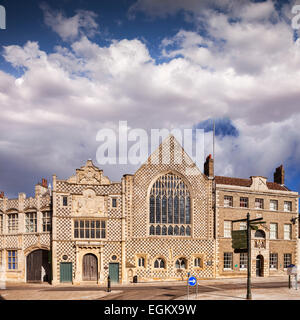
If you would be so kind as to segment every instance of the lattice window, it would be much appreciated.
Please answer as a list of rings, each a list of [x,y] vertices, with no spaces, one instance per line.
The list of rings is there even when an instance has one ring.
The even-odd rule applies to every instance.
[[[258,209],[264,209],[264,199],[256,198],[255,201],[255,208]]]
[[[246,197],[241,197],[240,200],[240,207],[248,208],[249,206],[249,199]]]
[[[226,196],[225,194],[224,199],[224,207],[233,207],[233,197],[231,196]]]
[[[18,267],[18,254],[16,250],[9,250],[8,253],[8,269],[11,270],[16,270]]]
[[[291,212],[292,210],[292,202],[288,201],[284,201],[284,211],[287,212]]]
[[[270,210],[275,211],[279,210],[278,209],[278,201],[276,200],[270,200]]]
[[[149,231],[149,235],[178,236],[191,236],[191,227],[189,226],[191,223],[191,204],[190,193],[187,187],[180,177],[173,174],[168,174],[160,177],[153,185],[150,193],[149,206],[150,211],[149,214],[149,220],[150,224]]]
[[[277,239],[278,235],[278,227],[277,223],[270,223],[270,239]]]
[[[231,238],[232,226],[232,222],[230,221],[224,221],[224,237],[227,238]]]
[[[51,230],[52,225],[51,222],[51,212],[43,212],[43,232],[50,232]]]
[[[106,236],[106,221],[104,220],[74,220],[74,238],[85,239],[98,239],[105,238]]]
[[[15,213],[14,215],[13,213],[8,215],[8,232],[11,233],[17,233],[18,231],[18,214]]]
[[[247,253],[240,253],[240,269],[247,269]]]
[[[224,255],[224,269],[232,269],[233,261],[233,254],[231,253],[225,252]]]
[[[292,255],[288,253],[285,253],[284,256],[284,268],[287,268],[292,262]]]
[[[31,212],[33,213],[27,213],[25,216],[25,232],[30,233],[37,232],[37,213],[35,212]]]
[[[276,253],[270,253],[270,269],[277,269],[278,267],[278,254]]]

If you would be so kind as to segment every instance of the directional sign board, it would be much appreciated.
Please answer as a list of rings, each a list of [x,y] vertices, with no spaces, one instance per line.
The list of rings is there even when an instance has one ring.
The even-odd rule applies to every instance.
[[[238,230],[236,231],[232,231],[232,248],[235,249],[247,249],[247,231],[245,230]]]
[[[195,277],[191,276],[190,278],[189,276],[188,283],[190,286],[195,286],[197,283],[197,279]]]

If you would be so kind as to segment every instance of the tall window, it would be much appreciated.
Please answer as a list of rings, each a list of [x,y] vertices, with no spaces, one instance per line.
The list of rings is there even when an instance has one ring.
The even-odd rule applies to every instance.
[[[138,260],[138,266],[141,267],[145,267],[145,258],[143,257],[139,257]]]
[[[112,207],[115,208],[117,207],[117,199],[116,198],[112,198]]]
[[[233,197],[231,196],[226,196],[225,194],[224,199],[224,207],[233,207]]]
[[[32,232],[37,232],[37,213],[33,212],[31,213],[27,213],[25,216],[25,232],[29,233]]]
[[[8,269],[11,270],[16,270],[18,267],[18,260],[17,251],[15,250],[9,250],[8,253]]]
[[[270,269],[277,269],[278,267],[278,254],[276,253],[270,253]]]
[[[284,224],[284,240],[291,240],[291,225],[289,224]]]
[[[74,220],[74,238],[85,239],[98,239],[105,238],[106,236],[106,221],[104,220]]]
[[[196,257],[194,260],[194,266],[198,268],[202,268],[203,264],[202,266],[202,259],[200,257]]]
[[[64,206],[68,206],[68,197],[66,196],[62,196],[62,205]]]
[[[255,208],[258,209],[264,209],[264,200],[259,198],[256,198],[255,201]]]
[[[43,232],[47,232],[51,231],[51,212],[43,212]]]
[[[4,215],[0,214],[0,234],[3,233],[3,216]]]
[[[224,255],[224,269],[232,269],[233,259],[233,254],[231,253],[225,252]]]
[[[285,253],[284,256],[284,268],[287,268],[292,262],[292,255],[288,253]]]
[[[231,238],[232,222],[230,221],[224,221],[224,237],[227,238]]]
[[[287,212],[291,212],[292,210],[292,202],[288,201],[284,201],[284,211]]]
[[[247,253],[240,253],[240,269],[247,269]]]
[[[181,178],[173,174],[167,174],[161,177],[153,184],[150,194],[150,201],[149,206],[150,212],[149,217],[150,227],[149,231],[150,235],[177,236],[191,236],[191,202],[189,190]]]
[[[249,199],[246,197],[241,197],[240,200],[240,207],[247,208],[249,207]]]
[[[278,209],[278,201],[276,200],[270,200],[270,210],[275,211],[279,210]]]
[[[17,233],[18,231],[18,214],[16,214],[12,213],[14,214],[9,214],[8,217],[8,233]]]
[[[270,223],[270,239],[277,239],[278,235],[278,227],[277,223]]]

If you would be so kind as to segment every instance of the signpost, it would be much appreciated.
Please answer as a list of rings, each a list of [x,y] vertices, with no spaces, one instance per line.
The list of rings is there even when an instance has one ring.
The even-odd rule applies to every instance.
[[[188,301],[189,299],[189,286],[193,287],[197,284],[196,296],[197,298],[198,290],[198,286],[197,279],[193,276],[189,276],[188,281]]]
[[[247,216],[247,218],[245,219],[236,220],[232,221],[233,223],[238,222],[247,222],[247,230],[232,231],[232,246],[234,250],[235,253],[247,252],[247,294],[246,298],[247,300],[251,300],[252,299],[251,288],[251,229],[257,229],[256,223],[257,224],[263,224],[266,222],[262,222],[263,218],[259,218],[250,220],[250,214],[248,211]]]

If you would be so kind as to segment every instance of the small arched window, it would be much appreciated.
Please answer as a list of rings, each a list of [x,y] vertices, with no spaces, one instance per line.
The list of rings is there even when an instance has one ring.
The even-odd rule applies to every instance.
[[[157,269],[164,269],[165,267],[165,263],[163,259],[161,258],[159,258],[155,260],[154,264],[154,268]]]
[[[263,238],[264,240],[265,236],[265,232],[262,230],[257,230],[255,233],[255,238]]]
[[[175,263],[175,267],[178,269],[186,269],[187,265],[186,263],[186,259],[184,258],[181,258],[177,259]]]

